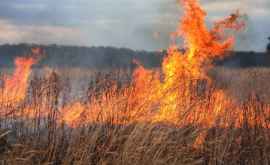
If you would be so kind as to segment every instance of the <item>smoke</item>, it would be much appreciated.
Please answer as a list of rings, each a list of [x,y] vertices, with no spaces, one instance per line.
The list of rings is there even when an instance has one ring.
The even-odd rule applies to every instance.
[[[153,14],[153,18],[144,26],[139,27],[141,28],[136,29],[136,34],[140,34],[145,37],[141,39],[146,41],[145,42],[145,43],[150,50],[154,50],[165,49],[169,46],[170,42],[170,34],[176,30],[178,22],[180,14],[181,14],[181,10],[178,5],[176,0],[169,0],[163,1],[162,0],[157,2],[155,8],[155,13]]]
[[[214,0],[206,0],[202,1],[210,19],[215,20],[220,18],[219,16],[227,15],[235,11],[235,10],[239,10],[246,24],[246,28],[242,31],[235,34],[237,40],[236,41],[235,49],[245,51],[255,51],[264,52],[266,47],[267,42],[267,38],[270,34],[269,29],[270,25],[269,21],[265,21],[270,18],[270,14],[269,10],[270,6],[270,1],[266,0],[255,1],[251,0],[229,0],[225,1],[225,0],[220,1]]]
[[[25,0],[28,2],[22,2],[18,0],[13,1],[3,0],[0,6],[0,20],[7,20],[9,24],[7,28],[9,33],[1,33],[0,38],[2,42],[33,42],[42,44],[51,43],[56,43],[73,45],[106,46],[126,47],[134,49],[157,50],[167,48],[170,42],[170,33],[175,31],[181,14],[181,6],[176,2],[179,0],[138,0],[134,1],[120,0],[116,1],[106,0],[93,0],[89,1],[83,0],[61,0],[56,2],[52,0],[43,0],[37,2],[33,0]],[[228,15],[238,9],[243,13],[247,15],[247,30],[237,35],[238,39],[236,47],[237,50],[247,49],[259,51],[265,51],[266,39],[270,34],[269,30],[270,22],[266,19],[270,17],[270,0],[264,0],[256,1],[254,0],[200,0],[208,14],[207,18],[209,22],[222,18]],[[66,33],[65,29],[76,29],[75,32],[70,32]],[[48,29],[43,27],[58,27]]]
[[[20,43],[25,42],[23,43],[52,44],[58,44],[75,45],[79,45],[80,41],[83,35],[79,29],[72,27],[56,26],[42,25],[44,26],[38,25],[22,25],[19,27],[15,25],[8,21],[0,19],[0,44],[11,43]],[[72,41],[75,39],[77,40],[77,44],[76,44]]]
[[[203,7],[207,13],[207,23],[219,20],[222,18],[231,14],[238,10],[241,13],[242,17],[246,24],[246,28],[243,30],[234,34],[236,38],[235,50],[252,51],[265,51],[266,46],[267,42],[267,37],[270,36],[270,22],[265,20],[270,17],[270,1],[265,0],[261,0],[260,2],[249,0],[202,0],[201,2]],[[170,33],[175,31],[180,17],[181,20],[181,7],[177,2],[177,0],[160,0],[157,9],[157,13],[155,18],[156,22],[149,24],[140,29],[139,29],[138,33],[143,33],[147,42],[152,43],[150,46],[152,49],[157,48],[166,48],[170,41]]]

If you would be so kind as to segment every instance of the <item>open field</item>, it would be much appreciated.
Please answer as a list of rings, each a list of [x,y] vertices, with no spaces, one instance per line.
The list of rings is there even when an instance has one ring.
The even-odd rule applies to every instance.
[[[206,19],[207,14],[196,0],[181,0],[179,2],[183,10],[176,31],[170,35],[172,42],[167,50],[162,52],[162,56],[149,58],[144,51],[132,53],[139,53],[145,54],[138,59],[134,54],[127,58],[121,55],[132,52],[127,49],[121,49],[124,54],[119,55],[117,49],[99,49],[74,48],[66,50],[58,59],[63,65],[57,65],[57,60],[48,60],[42,65],[42,59],[45,53],[41,48],[32,48],[28,56],[21,56],[14,58],[14,69],[1,72],[0,81],[0,164],[6,165],[34,165],[38,164],[51,165],[126,165],[130,164],[147,165],[170,164],[179,165],[184,164],[221,165],[234,164],[247,165],[270,164],[270,113],[269,68],[256,68],[236,69],[216,66],[216,62],[232,56],[233,49],[235,42],[234,34],[245,28],[244,16],[238,10],[223,19],[215,20],[210,26]],[[101,52],[101,56],[72,59],[73,54],[80,50],[83,54]],[[241,60],[227,63],[227,66],[241,64]],[[53,63],[46,68],[40,69],[49,62]],[[97,70],[85,69],[93,67],[97,65]],[[5,45],[4,49],[9,52],[10,47]],[[106,53],[115,55],[106,57]],[[257,53],[249,53],[250,57]],[[145,65],[145,60],[150,65]]]
[[[58,102],[67,92],[67,88],[58,88],[67,77],[83,81],[87,73],[93,82],[102,80],[88,73],[92,72],[76,69],[57,71],[60,75],[53,73],[33,79],[26,100],[20,103],[8,104],[1,103],[1,111],[9,109],[21,113],[11,114],[1,117],[0,123],[1,129],[1,164],[119,164],[268,164],[270,160],[269,121],[269,113],[264,114],[264,110],[269,105],[255,96],[269,97],[267,90],[268,80],[266,75],[270,74],[270,69],[264,68],[237,70],[222,68],[217,68],[213,71],[217,81],[205,91],[205,96],[190,97],[196,105],[181,105],[177,111],[181,112],[185,111],[185,116],[179,116],[179,120],[186,121],[176,125],[165,121],[153,122],[146,120],[136,120],[145,117],[146,113],[142,112],[123,120],[123,114],[114,112],[115,108],[120,112],[125,112],[125,115],[132,114],[134,107],[125,106],[127,100],[118,101],[114,108],[109,109],[115,114],[109,117],[103,116],[98,117],[90,123],[86,124],[72,125],[59,122],[61,108],[69,102]],[[215,111],[216,101],[211,94],[206,94],[214,88],[222,89],[240,99],[241,111],[245,114],[240,125],[234,126],[237,119],[231,110],[226,107],[220,107],[229,113],[224,116],[220,116],[214,119],[211,125],[205,126],[194,121],[190,123],[189,114],[193,116],[195,111],[198,111],[197,106],[209,108],[206,115]],[[100,90],[110,95],[110,88],[101,83],[95,87],[101,89],[92,91],[90,98],[80,98],[83,104],[87,104],[100,97]],[[119,86],[118,92],[107,98],[113,101],[115,96],[120,97],[122,87]],[[25,113],[25,108],[30,106],[35,115]],[[120,72],[110,73],[121,80],[121,75],[114,75]],[[148,104],[146,99],[141,101],[141,106]],[[43,117],[41,112],[45,110],[49,113]],[[83,121],[85,117],[82,113],[79,119]],[[42,85],[46,86],[45,90],[40,91]],[[107,75],[100,73],[100,77]],[[226,121],[227,126],[223,127]]]

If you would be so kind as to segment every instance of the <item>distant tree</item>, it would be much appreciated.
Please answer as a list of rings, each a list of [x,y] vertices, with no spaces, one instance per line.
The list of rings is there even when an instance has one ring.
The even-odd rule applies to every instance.
[[[270,43],[268,43],[267,48],[267,53],[270,54]],[[270,37],[268,37],[268,38],[270,42]]]

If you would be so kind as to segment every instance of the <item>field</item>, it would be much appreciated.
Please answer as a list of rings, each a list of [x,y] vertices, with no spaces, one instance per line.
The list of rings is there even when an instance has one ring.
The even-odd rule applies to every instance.
[[[90,124],[86,124],[73,126],[58,122],[60,109],[70,102],[59,97],[69,98],[64,94],[70,91],[66,88],[58,88],[62,82],[67,81],[67,77],[71,78],[77,76],[77,80],[84,80],[89,74],[89,90],[92,83],[102,80],[108,73],[93,74],[97,72],[77,69],[72,69],[67,73],[66,69],[57,71],[37,78],[33,77],[26,101],[14,105],[1,103],[1,111],[7,108],[20,113],[16,115],[2,116],[0,121],[1,129],[1,164],[8,164],[129,164],[268,164],[270,159],[269,124],[269,113],[262,114],[267,103],[262,99],[270,97],[267,91],[268,81],[267,77],[270,73],[268,68],[234,69],[215,67],[211,73],[217,80],[209,90],[215,87],[223,90],[239,100],[244,114],[242,125],[234,126],[235,119],[233,114],[225,114],[231,118],[226,119],[230,126],[224,127],[224,116],[215,119],[215,123],[207,127],[194,123],[188,122],[180,125],[168,124],[168,122],[143,122],[136,120],[146,114],[143,113],[120,122],[122,114],[108,117],[100,117]],[[210,111],[216,106],[208,95],[195,97],[195,102],[203,106],[208,106]],[[180,117],[184,122],[188,116],[197,110],[196,106],[190,106],[185,113],[185,117]],[[126,99],[116,105],[119,111],[132,111],[129,106],[123,110]],[[25,108],[31,106],[36,116],[25,115]],[[95,86],[104,92],[110,92],[110,89],[100,82],[100,86]],[[43,108],[41,105],[45,106],[49,113],[46,117],[41,116]],[[119,78],[119,83],[123,73],[115,72],[109,74]],[[81,103],[88,104],[85,100],[92,101],[87,98],[80,98]],[[94,97],[99,97],[101,91],[97,90],[95,94],[92,89]],[[40,91],[42,85],[46,86],[45,90]],[[82,114],[79,120],[85,120]],[[184,110],[179,108],[179,112]]]
[[[44,164],[83,165],[94,164],[138,164],[142,165],[155,164],[241,164],[245,165],[270,164],[270,104],[268,100],[270,95],[268,87],[270,68],[233,69],[214,65],[215,61],[230,56],[235,43],[234,34],[244,28],[245,24],[239,11],[233,13],[224,19],[215,21],[210,27],[206,22],[206,13],[196,0],[183,0],[179,2],[183,10],[183,16],[180,20],[176,32],[171,34],[172,42],[158,67],[147,68],[139,61],[134,59],[132,69],[90,70],[73,67],[66,67],[59,69],[45,68],[39,69],[32,67],[41,61],[43,52],[40,48],[33,48],[31,53],[27,56],[17,57],[14,62],[16,67],[10,71],[2,71],[0,93],[0,164],[23,164],[27,165]],[[113,57],[108,57],[107,61],[111,66],[115,66],[111,61]],[[178,40],[185,42],[179,45]]]

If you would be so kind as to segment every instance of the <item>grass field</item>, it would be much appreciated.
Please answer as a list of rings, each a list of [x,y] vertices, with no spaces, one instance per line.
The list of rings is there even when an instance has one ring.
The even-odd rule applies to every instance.
[[[56,165],[60,164],[67,165],[103,165],[107,164],[118,165],[139,164],[137,165],[180,164],[236,164],[247,165],[270,164],[270,113],[268,76],[270,72],[269,68],[233,69],[218,67],[214,67],[214,61],[230,55],[235,43],[234,33],[244,29],[243,15],[238,11],[223,19],[215,21],[209,27],[206,18],[206,12],[196,0],[180,0],[180,5],[183,9],[182,17],[175,32],[171,34],[172,43],[167,50],[159,68],[146,68],[138,61],[134,61],[137,67],[132,71],[119,70],[101,71],[86,70],[78,68],[69,68],[57,70],[45,69],[45,72],[36,70],[31,76],[32,66],[41,60],[42,49],[34,48],[29,56],[15,58],[16,69],[11,74],[3,73],[1,77],[0,98],[0,164],[24,165],[49,164]],[[184,43],[178,46],[178,39]]]
[[[237,70],[222,68],[217,68],[211,73],[215,79],[215,83],[204,91],[206,95],[190,97],[197,105],[187,106],[179,106],[179,112],[188,107],[185,111],[186,115],[179,115],[180,125],[170,123],[165,121],[153,122],[146,120],[136,120],[149,114],[143,111],[122,121],[123,114],[113,111],[125,112],[125,115],[132,114],[134,107],[128,106],[126,98],[133,93],[124,94],[120,91],[126,87],[122,85],[111,96],[108,85],[98,81],[104,80],[107,74],[95,74],[100,77],[92,76],[91,81],[96,83],[95,90],[91,90],[91,98],[86,93],[84,98],[80,97],[80,102],[85,105],[90,103],[100,97],[100,90],[108,95],[107,99],[103,99],[103,103],[109,101],[115,106],[110,108],[112,115],[105,117],[101,116],[108,113],[109,104],[100,104],[105,112],[90,123],[70,125],[58,121],[61,116],[61,107],[69,103],[62,100],[71,92],[61,84],[67,79],[78,75],[77,79],[83,80],[87,71],[75,69],[68,71],[61,71],[37,78],[33,78],[28,89],[27,99],[15,104],[1,102],[1,112],[9,110],[17,112],[2,116],[0,121],[1,135],[0,159],[2,164],[86,164],[269,164],[270,159],[269,122],[269,113],[266,114],[268,93],[268,80],[267,76],[270,72],[268,68]],[[221,89],[242,101],[238,101],[244,116],[240,125],[235,126],[236,119],[233,111],[222,105],[220,108],[227,112],[213,120],[212,124],[207,127],[196,122],[195,117],[192,123],[189,119],[190,115],[196,115],[199,107],[204,108],[208,107],[208,112],[203,116],[213,113],[217,102],[209,92],[214,88]],[[121,78],[118,72],[109,74],[115,76],[107,77],[106,82],[114,82],[117,80],[107,81],[113,77]],[[28,106],[32,108],[33,114],[24,113]],[[114,101],[115,95],[124,97],[120,100]],[[84,122],[86,116],[81,113],[80,120]],[[147,105],[147,97],[142,102],[141,106]],[[41,115],[43,111],[48,112],[45,116]],[[64,72],[66,73],[65,78],[61,77]],[[227,126],[223,127],[226,121]]]

